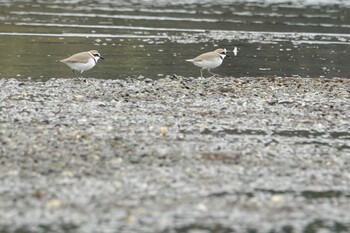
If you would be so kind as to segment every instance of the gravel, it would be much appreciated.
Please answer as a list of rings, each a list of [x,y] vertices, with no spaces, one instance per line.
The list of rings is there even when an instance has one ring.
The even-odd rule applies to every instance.
[[[110,80],[88,79],[84,82],[74,79],[51,79],[45,82],[10,79],[0,79],[0,232],[70,232],[83,233],[87,232],[204,233],[211,232],[220,233],[243,232],[252,233],[291,232],[350,232],[350,140],[350,104],[350,80],[345,78],[257,77],[223,77],[199,78],[175,76],[157,80],[145,79]]]

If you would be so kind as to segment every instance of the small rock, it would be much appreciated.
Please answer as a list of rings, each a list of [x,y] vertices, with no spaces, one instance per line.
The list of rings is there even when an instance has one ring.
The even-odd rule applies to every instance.
[[[272,196],[271,197],[270,201],[274,204],[283,204],[281,203],[285,202],[285,200],[283,195],[276,194]]]
[[[166,127],[161,127],[160,130],[163,137],[166,137],[168,132],[168,128]]]
[[[62,201],[58,199],[53,199],[49,200],[46,204],[46,208],[49,209],[55,209],[59,208],[62,204]]]

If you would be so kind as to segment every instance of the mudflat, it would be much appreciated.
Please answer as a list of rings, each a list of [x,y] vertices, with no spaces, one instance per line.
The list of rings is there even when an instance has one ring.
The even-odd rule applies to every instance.
[[[350,80],[346,78],[252,77],[239,78],[227,77],[195,78],[169,76],[160,80],[143,79],[111,80],[89,79],[85,82],[74,79],[51,79],[45,82],[8,79],[0,79],[0,232],[145,232],[150,233],[205,232],[225,233],[232,232],[320,232],[350,232],[350,131]]]

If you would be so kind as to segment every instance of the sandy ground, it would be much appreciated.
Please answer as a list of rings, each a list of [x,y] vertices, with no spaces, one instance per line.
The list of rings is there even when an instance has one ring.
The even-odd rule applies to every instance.
[[[252,233],[291,232],[350,232],[350,131],[350,83],[349,79],[262,78],[249,78],[215,77],[202,79],[179,77],[168,77],[164,79],[106,80],[88,79],[87,83],[72,79],[52,79],[46,82],[40,82],[0,79],[0,232],[82,232],[217,233],[246,232]]]

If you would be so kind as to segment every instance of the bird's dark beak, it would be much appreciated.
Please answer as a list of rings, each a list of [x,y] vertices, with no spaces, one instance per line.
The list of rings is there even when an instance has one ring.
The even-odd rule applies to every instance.
[[[226,57],[230,57],[227,53],[226,56]]]
[[[104,57],[100,56],[98,56],[102,59],[104,59]]]

